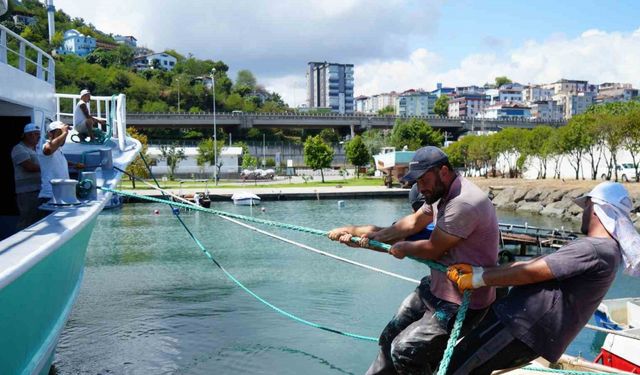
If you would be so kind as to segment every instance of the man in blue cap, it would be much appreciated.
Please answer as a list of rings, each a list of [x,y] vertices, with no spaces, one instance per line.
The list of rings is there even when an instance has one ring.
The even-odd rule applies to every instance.
[[[409,256],[437,261],[446,265],[461,263],[481,264],[485,266],[494,266],[497,262],[499,234],[496,212],[487,195],[478,187],[454,171],[445,153],[437,147],[428,146],[417,150],[409,166],[409,172],[402,180],[416,183],[426,202],[418,211],[399,220],[389,227],[362,233],[360,246],[367,247],[370,239],[391,244],[390,254],[400,259]],[[377,357],[366,374],[430,374],[436,369],[441,359],[461,301],[462,296],[455,284],[449,280],[444,272],[431,269],[431,274],[423,278],[420,285],[406,298],[393,318],[384,329],[379,340],[380,349]],[[481,288],[473,295],[463,328],[463,334],[474,326],[484,315],[495,298],[495,288]],[[403,241],[408,237],[421,231],[433,220],[436,227],[428,240]],[[329,233],[329,237],[347,244],[348,236],[337,229]],[[467,263],[458,261],[467,258]]]
[[[33,123],[28,123],[23,130],[23,138],[12,150],[11,155],[14,168],[14,172],[16,200],[20,215],[16,229],[21,230],[29,226],[39,220],[41,216],[38,211],[38,196],[40,189],[40,185],[41,173],[36,148],[40,140],[41,132],[39,126]]]

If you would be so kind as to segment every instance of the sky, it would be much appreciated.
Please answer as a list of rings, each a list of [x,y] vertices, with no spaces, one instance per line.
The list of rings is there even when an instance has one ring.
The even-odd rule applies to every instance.
[[[235,79],[237,71],[248,68],[268,90],[278,92],[289,105],[298,106],[306,101],[305,73],[308,61],[324,61],[355,64],[355,96],[422,88],[431,91],[439,81],[446,86],[483,84],[503,75],[523,84],[552,82],[562,78],[586,80],[594,83],[625,82],[640,88],[640,3],[634,0],[600,1],[584,0],[490,1],[456,0],[281,0],[263,1],[241,0],[100,0],[96,1],[54,0],[55,6],[73,17],[80,17],[107,33],[136,36],[139,45],[158,51],[173,49],[184,55],[192,54],[199,59],[223,60],[230,68],[230,78]]]

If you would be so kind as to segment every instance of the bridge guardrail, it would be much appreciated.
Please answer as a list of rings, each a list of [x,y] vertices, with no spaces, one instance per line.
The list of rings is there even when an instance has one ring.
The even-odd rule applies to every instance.
[[[562,125],[567,122],[563,120],[557,121],[553,121],[538,119],[530,119],[518,117],[506,117],[494,119],[482,119],[471,117],[456,117],[454,118],[434,115],[420,116],[394,115],[378,115],[356,114],[343,115],[339,114],[329,114],[273,113],[247,112],[243,113],[216,112],[217,118],[236,118],[240,119],[244,118],[263,119],[267,120],[272,119],[334,119],[361,121],[365,120],[370,121],[382,120],[387,121],[391,119],[410,119],[414,118],[418,119],[457,122],[463,122],[468,125],[474,123],[482,124],[483,122],[526,123],[539,124]],[[147,113],[141,112],[133,112],[127,114],[129,118],[139,117],[154,118],[165,118],[170,117],[179,118],[204,119],[212,117],[214,113],[208,112],[189,113],[183,112],[151,112]]]

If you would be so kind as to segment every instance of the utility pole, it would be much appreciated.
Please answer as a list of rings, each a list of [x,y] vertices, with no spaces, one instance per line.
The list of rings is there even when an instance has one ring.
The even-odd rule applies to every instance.
[[[217,131],[216,118],[215,95],[215,77],[214,77],[216,70],[215,68],[212,68],[211,73],[212,82],[212,86],[213,114],[214,136],[214,175],[215,185],[218,186],[218,172],[217,151]]]

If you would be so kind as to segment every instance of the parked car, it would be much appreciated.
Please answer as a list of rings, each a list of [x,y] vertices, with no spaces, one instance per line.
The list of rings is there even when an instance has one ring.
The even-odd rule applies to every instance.
[[[618,175],[622,182],[636,181],[636,172],[633,164],[631,163],[624,163],[622,164],[617,166]]]
[[[624,163],[616,166],[617,174],[618,178],[623,182],[636,181],[636,174],[634,166],[632,163]],[[604,180],[611,180],[614,176],[607,173],[603,173],[600,177]]]
[[[261,169],[249,170],[246,169],[241,172],[241,177],[245,180],[271,179],[274,179],[275,175],[275,171],[273,169],[269,169],[263,170]]]

